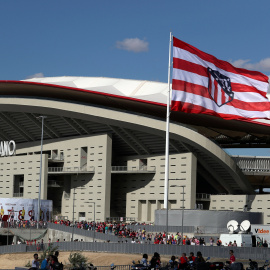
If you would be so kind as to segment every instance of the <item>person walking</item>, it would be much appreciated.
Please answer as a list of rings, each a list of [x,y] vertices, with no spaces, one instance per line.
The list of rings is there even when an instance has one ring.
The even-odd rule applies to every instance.
[[[234,251],[232,250],[229,251],[230,259],[230,264],[234,263],[236,259],[235,260]]]

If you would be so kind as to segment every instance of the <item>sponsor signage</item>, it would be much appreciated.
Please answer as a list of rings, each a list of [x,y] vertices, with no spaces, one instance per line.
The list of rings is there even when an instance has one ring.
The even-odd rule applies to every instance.
[[[256,234],[269,234],[269,230],[256,228],[254,230]]]
[[[37,220],[38,208],[38,199],[33,199],[11,198],[1,198],[0,201],[0,216],[1,214],[3,220],[6,220],[12,218],[12,215],[14,220],[29,220],[34,217],[34,220]],[[41,200],[41,209],[40,213],[41,213],[40,219],[46,221],[52,220],[51,219],[52,215],[53,205],[51,200]]]
[[[270,235],[270,226],[268,225],[261,225],[257,224],[259,225],[251,225],[251,232],[254,234],[259,236],[260,235]]]
[[[16,144],[14,140],[10,140],[12,141],[1,141],[0,144],[0,156],[3,157],[12,156],[16,154]]]

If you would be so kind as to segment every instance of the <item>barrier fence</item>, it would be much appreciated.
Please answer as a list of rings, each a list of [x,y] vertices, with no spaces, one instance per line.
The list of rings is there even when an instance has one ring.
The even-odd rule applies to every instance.
[[[118,270],[129,270],[131,269],[131,265],[115,265],[115,268]],[[111,266],[94,266],[98,269],[96,270],[111,270]]]
[[[184,252],[188,254],[191,252],[197,253],[197,251],[201,251],[204,257],[229,258],[229,250],[233,249],[237,259],[243,259],[262,260],[269,259],[270,255],[270,248],[256,247],[228,247],[206,246],[190,246],[168,245],[141,244],[119,243],[110,243],[88,242],[59,242],[57,243],[51,244],[51,248],[58,246],[60,251],[85,251],[100,252],[115,253],[138,254],[143,254],[145,253],[151,256],[154,252],[158,252],[162,255],[174,255],[179,256]],[[27,246],[24,244],[19,245],[5,246],[0,246],[0,253],[7,253],[30,252],[36,252],[36,246]],[[117,261],[112,261],[111,263],[117,264]],[[47,245],[44,245],[44,249],[48,247]]]

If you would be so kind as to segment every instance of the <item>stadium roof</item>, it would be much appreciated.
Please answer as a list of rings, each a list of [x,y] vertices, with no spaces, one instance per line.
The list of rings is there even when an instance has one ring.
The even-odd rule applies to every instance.
[[[156,117],[165,119],[166,115],[166,104],[168,88],[166,83],[146,81],[111,78],[95,77],[64,77],[35,78],[22,81],[0,81],[0,95],[15,96],[26,96],[45,97],[55,99],[60,99],[64,98],[73,102],[90,103],[101,106],[111,107],[120,110],[127,110]],[[178,112],[171,112],[171,120],[191,127],[203,135],[219,144],[222,148],[245,147],[270,147],[270,120],[239,121],[233,120],[225,120],[214,116],[198,114],[189,114]]]

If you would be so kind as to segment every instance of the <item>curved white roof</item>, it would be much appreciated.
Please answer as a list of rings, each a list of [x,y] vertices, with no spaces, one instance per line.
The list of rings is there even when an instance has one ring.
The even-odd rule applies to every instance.
[[[117,78],[95,77],[87,77],[65,76],[59,77],[50,77],[34,78],[22,81],[36,82],[39,83],[50,84],[81,89],[103,93],[130,98],[132,98],[146,101],[147,102],[153,102],[166,105],[167,103],[168,84],[166,83],[150,81],[141,80],[121,79]],[[256,123],[264,123],[270,126],[270,120],[261,119],[251,120]],[[266,96],[270,99],[270,93]]]
[[[159,82],[125,79],[112,78],[98,77],[74,77],[65,76],[61,77],[54,77],[34,78],[23,81],[51,84],[81,89],[94,91],[108,94],[137,99],[164,104],[166,104],[167,100],[168,84]]]

